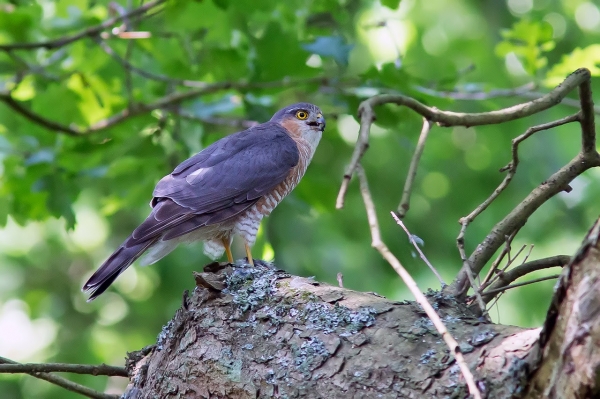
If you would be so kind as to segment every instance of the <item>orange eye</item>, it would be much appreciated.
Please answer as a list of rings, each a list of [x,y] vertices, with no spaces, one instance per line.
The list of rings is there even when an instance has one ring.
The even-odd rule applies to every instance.
[[[296,112],[296,117],[301,120],[304,120],[308,118],[308,112],[303,110],[300,110]]]

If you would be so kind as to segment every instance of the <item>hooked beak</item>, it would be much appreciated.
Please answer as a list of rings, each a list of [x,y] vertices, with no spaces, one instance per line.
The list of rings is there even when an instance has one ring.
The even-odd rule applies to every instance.
[[[324,117],[320,114],[319,114],[316,120],[308,123],[309,126],[314,126],[318,127],[319,131],[323,132],[325,130],[326,124]]]

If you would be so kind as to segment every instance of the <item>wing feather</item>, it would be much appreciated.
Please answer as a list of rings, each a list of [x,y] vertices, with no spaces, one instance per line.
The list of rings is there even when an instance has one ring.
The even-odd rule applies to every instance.
[[[150,216],[134,231],[132,238],[138,242],[166,233],[164,239],[174,238],[202,226],[220,223],[237,215],[249,208],[288,177],[292,169],[299,162],[299,153],[295,142],[278,123],[269,122],[223,138],[177,166],[173,172],[161,179],[154,190],[152,204],[153,210]]]

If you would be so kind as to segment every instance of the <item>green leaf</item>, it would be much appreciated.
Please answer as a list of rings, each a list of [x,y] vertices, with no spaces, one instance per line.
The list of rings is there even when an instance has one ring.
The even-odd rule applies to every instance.
[[[527,19],[523,19],[515,23],[510,30],[502,30],[501,35],[504,40],[497,44],[495,50],[496,55],[503,57],[510,53],[515,53],[522,63],[525,69],[532,76],[547,65],[547,58],[541,54],[550,51],[555,48],[555,43],[552,39],[553,31],[552,26],[548,23],[544,21],[532,21]]]
[[[395,9],[394,10],[398,8],[401,1],[402,0],[380,0],[382,5],[383,5],[391,9]]]
[[[261,80],[275,80],[283,78],[287,76],[306,76],[314,73],[312,69],[305,65],[309,55],[302,48],[294,32],[287,32],[283,31],[281,25],[272,21],[267,27],[261,38],[255,41],[256,55],[256,64]]]
[[[600,76],[600,44],[593,44],[584,48],[577,48],[569,54],[563,56],[561,62],[553,66],[548,73],[546,77],[545,84],[551,87],[555,86],[562,82],[569,74],[580,68],[588,68],[593,76]]]
[[[64,176],[59,173],[56,173],[51,175],[47,175],[41,178],[36,184],[38,190],[47,192],[48,194],[46,202],[48,209],[53,216],[58,218],[62,217],[66,220],[67,229],[73,229],[76,221],[74,212],[72,206],[76,197],[76,192],[73,188],[73,185],[66,181]]]

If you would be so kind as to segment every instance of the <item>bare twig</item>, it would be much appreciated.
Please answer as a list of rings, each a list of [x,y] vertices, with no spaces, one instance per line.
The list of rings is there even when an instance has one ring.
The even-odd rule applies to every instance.
[[[560,104],[566,106],[579,109],[581,105],[579,100],[566,97],[561,100]],[[526,92],[518,94],[518,97],[525,98],[533,99],[542,97],[546,93],[540,92],[532,91],[530,92]],[[598,115],[600,115],[600,106],[593,106],[593,112]]]
[[[519,144],[531,136],[536,133],[579,120],[580,114],[579,113],[554,121],[529,128],[523,134],[512,140],[512,159],[507,166],[503,167],[500,171],[508,171],[504,179],[500,184],[488,198],[468,215],[460,219],[461,228],[456,241],[463,265],[464,269],[470,268],[472,269],[469,258],[467,258],[464,246],[464,237],[468,226],[503,192],[510,183],[516,173],[519,162],[518,149]],[[516,226],[515,230],[510,232],[509,236],[513,238],[518,229]],[[489,273],[495,271],[494,264]],[[480,269],[472,271],[479,274]],[[484,283],[488,280],[486,276]],[[509,261],[507,266],[512,262]],[[467,274],[467,278],[471,279]],[[472,285],[472,281],[468,283]]]
[[[0,100],[15,111],[31,121],[50,130],[64,133],[76,136],[82,134],[77,128],[73,128],[50,120],[30,110],[12,97],[10,92],[4,92],[0,91]]]
[[[99,392],[56,375],[50,373],[30,371],[26,373],[32,376],[49,382],[71,391],[93,399],[119,399],[119,396],[106,394]],[[0,364],[4,363],[5,364],[18,365],[18,363],[0,356]]]
[[[350,162],[345,171],[336,202],[336,208],[342,208],[349,182],[358,164],[368,147],[370,127],[375,119],[374,107],[390,103],[408,107],[427,119],[441,126],[476,126],[502,123],[526,117],[550,108],[558,103],[572,90],[590,79],[590,72],[586,69],[578,69],[566,78],[562,84],[544,96],[528,102],[499,110],[481,113],[459,113],[447,111],[441,111],[433,107],[429,107],[410,97],[399,94],[383,94],[372,97],[362,102],[359,107],[358,112],[361,121],[358,139]]]
[[[379,226],[373,201],[370,192],[365,174],[360,165],[357,165],[357,173],[360,184],[360,190],[362,195],[366,210],[372,238],[372,247],[376,249],[400,276],[432,322],[438,332],[442,337],[448,346],[457,363],[466,382],[470,393],[474,399],[481,399],[481,394],[477,386],[473,375],[470,370],[456,341],[451,335],[436,312],[419,289],[416,283],[400,262],[390,251],[381,238]]]
[[[501,185],[508,184],[509,175],[514,175],[515,159],[518,164],[517,144],[537,131],[546,129],[577,120],[581,122],[582,132],[582,151],[571,161],[536,188],[500,222],[496,225],[480,245],[475,250],[469,258],[470,265],[475,273],[479,273],[485,264],[502,244],[505,236],[510,235],[519,230],[532,213],[536,211],[540,206],[553,196],[566,189],[571,181],[586,170],[600,165],[600,156],[595,150],[595,131],[591,130],[594,126],[593,115],[588,109],[584,123],[583,108],[580,113],[552,122],[532,128],[513,141],[513,161],[507,166],[509,173]],[[454,292],[465,295],[468,288],[467,284],[466,263],[463,263],[463,270],[457,277],[452,287]],[[589,107],[592,102],[591,98],[584,102]],[[593,142],[593,148],[588,146]],[[460,233],[464,234],[462,227]]]
[[[511,236],[506,237],[505,245],[500,253],[496,259],[492,264],[488,272],[480,285],[480,289],[481,289],[487,286],[489,280],[493,275],[496,271],[499,265],[507,254],[510,260],[510,253],[512,241],[515,236],[514,232]]]
[[[500,169],[501,172],[508,170],[508,172],[505,178],[502,182],[487,199],[468,215],[460,219],[459,222],[463,227],[461,230],[461,236],[464,236],[464,229],[496,199],[500,194],[506,188],[513,178],[516,172],[519,161],[518,152],[518,147],[521,142],[538,132],[546,130],[579,120],[579,113],[558,120],[529,128],[525,133],[512,140],[512,160],[508,165]]]
[[[438,279],[443,289],[446,285],[441,276],[434,267],[429,261],[419,247],[414,239],[414,237],[406,227],[404,224],[396,214],[392,212],[392,216],[398,225],[404,230],[408,237],[411,243],[417,251],[419,253],[420,257],[426,264]]]
[[[523,245],[514,257],[511,257],[510,252],[510,248],[509,246],[507,257],[508,257],[506,265],[499,271],[497,265],[492,271],[492,267],[489,272],[486,276],[486,280],[489,276],[490,278],[482,283],[478,289],[481,294],[489,285],[494,283],[512,264],[520,254],[527,246]],[[531,244],[529,253],[523,261],[522,264],[525,263],[530,254],[533,247]],[[491,265],[494,267],[494,264]]]
[[[539,278],[531,280],[526,282],[513,284],[504,286],[496,289],[491,289],[486,292],[486,296],[489,295],[490,297],[490,301],[498,294],[505,292],[506,290],[531,284],[552,279],[555,279],[561,276],[557,274],[558,275],[553,275]]]
[[[167,0],[156,0],[145,4],[126,13],[106,20],[100,24],[86,29],[75,34],[66,36],[53,40],[40,42],[26,43],[0,44],[0,50],[6,51],[19,50],[27,50],[40,48],[53,49],[59,48],[67,45],[85,37],[94,37],[100,35],[103,31],[124,20],[138,16],[165,2]]]
[[[424,150],[426,140],[431,129],[432,125],[432,121],[423,118],[423,125],[409,168],[403,191],[402,197],[397,209],[398,217],[403,218],[410,207],[410,198],[412,190],[412,186],[416,176],[420,158]]]
[[[509,271],[498,274],[498,280],[489,286],[489,288],[483,291],[482,296],[485,302],[488,303],[494,298],[494,294],[502,291],[502,288],[509,286],[512,282],[521,277],[532,272],[553,267],[561,267],[569,263],[571,257],[566,255],[559,255],[527,262],[513,268]]]
[[[414,89],[423,93],[434,97],[451,99],[456,100],[465,100],[469,101],[486,100],[504,97],[518,97],[530,99],[536,99],[542,97],[548,93],[534,91],[536,88],[536,84],[531,82],[512,89],[494,89],[487,91],[440,91],[420,86],[413,86]],[[561,105],[579,109],[581,105],[579,100],[566,97],[560,101]],[[600,115],[600,106],[593,106],[594,113]]]
[[[25,364],[0,364],[0,373],[20,373],[43,372],[66,372],[79,374],[114,376],[128,377],[128,373],[124,367],[111,366],[106,364],[94,365],[75,364],[55,363],[29,363]]]

